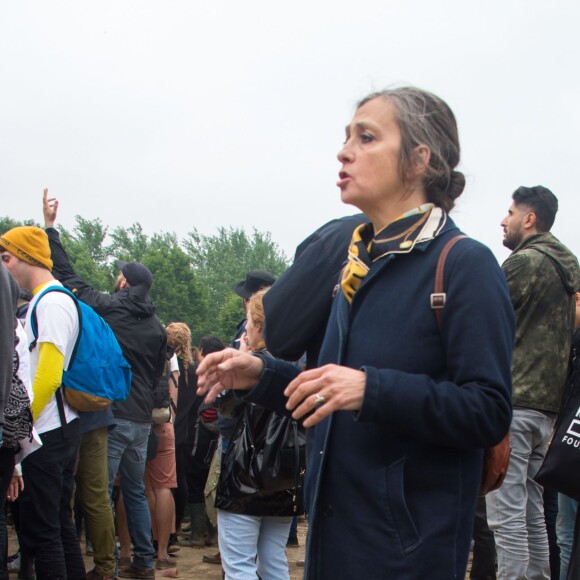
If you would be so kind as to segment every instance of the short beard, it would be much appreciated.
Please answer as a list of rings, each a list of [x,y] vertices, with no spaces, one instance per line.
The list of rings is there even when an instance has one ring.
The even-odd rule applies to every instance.
[[[522,239],[521,237],[516,238],[514,235],[506,235],[503,240],[503,245],[512,251],[521,243]]]

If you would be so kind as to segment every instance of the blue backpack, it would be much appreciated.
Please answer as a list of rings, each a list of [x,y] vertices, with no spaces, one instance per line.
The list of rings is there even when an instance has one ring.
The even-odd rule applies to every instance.
[[[29,348],[35,348],[38,336],[38,324],[36,310],[38,303],[46,293],[55,291],[65,293],[72,298],[77,309],[79,324],[78,337],[70,358],[68,369],[63,372],[62,382],[64,394],[69,404],[80,412],[97,411],[107,408],[114,401],[123,401],[128,397],[131,381],[131,368],[123,356],[120,346],[109,325],[88,305],[78,300],[72,292],[62,286],[52,286],[43,291],[33,307],[30,320],[32,332],[35,338]]]

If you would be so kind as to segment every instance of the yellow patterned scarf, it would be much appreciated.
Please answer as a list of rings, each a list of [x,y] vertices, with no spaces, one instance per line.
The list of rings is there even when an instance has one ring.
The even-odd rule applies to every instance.
[[[426,204],[404,214],[375,234],[371,223],[359,225],[354,231],[348,254],[348,261],[343,270],[341,280],[341,289],[350,304],[355,294],[369,270],[373,262],[389,253],[409,253],[417,242],[424,241],[431,239],[440,231],[446,220],[446,215],[440,208],[436,208],[433,204]]]

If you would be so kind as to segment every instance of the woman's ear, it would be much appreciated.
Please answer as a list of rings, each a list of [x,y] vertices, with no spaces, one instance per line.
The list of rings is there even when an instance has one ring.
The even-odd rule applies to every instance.
[[[423,174],[426,170],[429,164],[431,151],[427,145],[418,145],[414,150],[414,166],[415,176]]]
[[[429,164],[431,152],[429,146],[421,144],[414,148],[412,157],[406,168],[405,175],[406,180],[410,182],[414,181],[417,178],[424,174]]]

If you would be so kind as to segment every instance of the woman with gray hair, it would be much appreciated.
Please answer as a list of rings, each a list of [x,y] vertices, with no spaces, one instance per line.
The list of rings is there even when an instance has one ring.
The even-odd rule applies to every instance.
[[[483,449],[501,441],[511,421],[511,352],[514,335],[514,317],[505,280],[493,255],[485,246],[469,238],[459,240],[447,254],[441,293],[434,292],[436,266],[446,244],[461,233],[448,214],[465,185],[464,176],[456,169],[461,156],[455,117],[446,103],[431,93],[410,87],[373,93],[360,102],[346,130],[346,140],[337,157],[341,165],[338,184],[343,202],[358,207],[370,220],[356,228],[336,291],[317,368],[300,373],[281,361],[226,351],[208,359],[198,368],[200,389],[211,400],[224,388],[235,388],[244,399],[278,409],[285,408],[312,430],[305,489],[309,526],[305,578],[447,579],[464,577],[482,468]],[[436,311],[438,297],[445,309]]]

